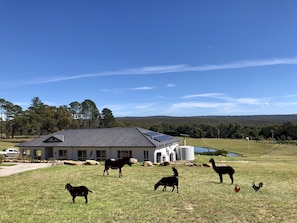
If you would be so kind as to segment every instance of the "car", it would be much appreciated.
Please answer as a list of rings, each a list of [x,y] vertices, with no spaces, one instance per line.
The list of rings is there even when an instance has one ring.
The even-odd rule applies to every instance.
[[[0,151],[0,155],[4,155],[6,157],[15,157],[19,155],[20,153],[18,149],[12,148],[7,148],[5,149],[2,150],[4,151]]]

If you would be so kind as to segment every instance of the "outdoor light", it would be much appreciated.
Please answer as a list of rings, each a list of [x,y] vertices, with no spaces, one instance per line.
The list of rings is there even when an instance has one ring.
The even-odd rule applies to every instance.
[[[247,142],[248,146],[248,162],[250,159],[250,152],[249,141],[249,137],[246,137]]]

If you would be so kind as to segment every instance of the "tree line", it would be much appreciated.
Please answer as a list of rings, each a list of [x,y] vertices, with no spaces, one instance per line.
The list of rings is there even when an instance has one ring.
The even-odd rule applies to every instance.
[[[60,107],[45,105],[38,97],[32,98],[32,103],[27,110],[23,111],[21,106],[12,103],[3,99],[0,99],[0,132],[1,138],[13,138],[17,135],[37,136],[44,135],[64,129],[93,128],[107,128],[116,126],[116,122],[111,110],[107,108],[105,108],[100,112],[95,103],[91,100],[87,99],[82,102],[72,102],[68,105],[58,106]]]
[[[167,116],[115,118],[111,110],[107,108],[103,108],[100,112],[93,100],[87,99],[82,102],[73,101],[68,105],[58,106],[60,107],[46,105],[36,96],[27,110],[23,111],[21,107],[3,99],[0,99],[0,138],[13,138],[16,136],[40,136],[55,132],[64,129],[99,128],[122,127],[139,127],[175,136],[179,136],[185,134],[195,138],[219,138],[242,139],[248,138],[256,140],[268,139],[275,140],[297,140],[297,115],[286,115],[248,116],[208,116],[186,117],[171,117]]]
[[[185,134],[195,138],[217,138],[240,139],[246,139],[246,136],[253,140],[297,140],[297,115],[258,115],[254,116],[206,116],[184,117],[154,116],[156,117],[129,117],[117,118],[117,122],[121,122],[121,126],[140,126],[144,128],[163,133],[175,136],[179,136]]]

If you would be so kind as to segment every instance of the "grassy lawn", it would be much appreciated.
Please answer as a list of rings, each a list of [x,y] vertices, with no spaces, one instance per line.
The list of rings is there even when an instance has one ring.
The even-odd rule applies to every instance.
[[[144,167],[139,164],[123,167],[123,178],[118,178],[118,170],[110,170],[110,176],[102,176],[103,170],[103,162],[98,166],[73,166],[63,165],[30,171],[7,177],[0,177],[0,186],[1,190],[0,197],[1,202],[0,217],[0,222],[10,223],[19,222],[115,222],[297,222],[297,205],[296,201],[297,175],[297,147],[250,142],[251,154],[250,160],[246,157],[247,143],[229,140],[205,140],[201,139],[192,141],[188,139],[186,144],[191,145],[202,146],[204,142],[214,148],[225,148],[229,151],[240,153],[244,157],[214,157],[217,163],[223,163],[232,166],[236,171],[234,176],[235,182],[242,189],[236,194],[228,176],[224,176],[224,183],[219,185],[219,176],[209,167],[189,167],[181,164],[176,166],[179,172],[179,193],[171,192],[171,187],[163,193],[160,186],[157,191],[153,191],[153,186],[161,177],[172,175],[171,166],[162,166]],[[84,198],[78,196],[74,205],[70,194],[63,188],[68,181],[73,185],[84,185],[94,192],[89,194],[89,203],[85,204]],[[260,182],[264,182],[264,187],[257,192],[252,189],[252,182]],[[208,162],[210,156],[196,156],[196,161],[200,164]]]

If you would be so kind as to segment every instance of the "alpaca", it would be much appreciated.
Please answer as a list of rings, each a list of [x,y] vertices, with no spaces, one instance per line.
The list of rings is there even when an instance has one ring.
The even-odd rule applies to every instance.
[[[70,185],[72,184],[68,183],[65,185],[65,190],[66,188],[69,192],[71,194],[73,203],[75,203],[75,200],[76,196],[84,196],[85,198],[85,202],[87,205],[88,201],[88,197],[87,199],[88,193],[89,192],[93,192],[86,187],[84,186],[80,186],[74,187]]]
[[[178,194],[178,172],[176,168],[174,166],[172,169],[174,173],[174,175],[173,176],[165,177],[164,177],[160,180],[154,185],[154,189],[157,190],[158,187],[162,185],[163,187],[163,191],[166,191],[166,186],[168,186],[173,187],[172,192],[174,191],[176,185],[176,190]]]
[[[235,172],[235,170],[230,166],[216,166],[215,162],[213,158],[212,158],[208,161],[212,163],[212,166],[216,173],[219,175],[220,179],[220,183],[223,183],[223,174],[227,174],[229,175],[231,180],[231,184],[233,184],[234,178],[233,180],[233,175]]]

